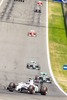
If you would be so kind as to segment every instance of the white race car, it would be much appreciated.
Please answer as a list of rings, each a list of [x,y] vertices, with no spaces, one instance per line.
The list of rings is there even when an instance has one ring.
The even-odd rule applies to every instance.
[[[23,82],[21,82],[16,85],[14,85],[16,84],[12,82],[8,85],[7,90],[11,91],[11,92],[15,91],[19,92],[23,93],[21,92],[26,92],[32,94],[37,93],[41,93],[42,95],[46,95],[47,93],[47,87],[43,87],[43,84],[39,84],[39,85],[34,83],[34,80],[29,80],[29,81],[25,83]]]

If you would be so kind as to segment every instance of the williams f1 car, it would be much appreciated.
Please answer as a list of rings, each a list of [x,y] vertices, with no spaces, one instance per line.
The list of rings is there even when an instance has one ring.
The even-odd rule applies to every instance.
[[[16,85],[16,84],[12,82],[8,85],[7,90],[12,91],[10,92],[16,91],[21,93],[26,92],[32,94],[37,93],[41,93],[41,95],[46,95],[47,93],[47,89],[48,91],[47,87],[43,86],[43,83],[39,84],[35,84],[34,81],[35,80],[29,80],[29,81],[25,83],[23,82],[21,82]]]

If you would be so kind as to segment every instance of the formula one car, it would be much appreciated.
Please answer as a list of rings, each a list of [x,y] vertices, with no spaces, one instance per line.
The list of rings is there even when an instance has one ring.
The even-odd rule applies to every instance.
[[[48,83],[52,83],[52,81],[51,77],[49,77],[47,73],[43,72],[40,72],[40,75],[36,75],[35,78],[35,82],[41,82],[42,81]]]
[[[43,5],[42,1],[37,1],[37,5],[42,6]]]
[[[36,30],[30,30],[30,32],[28,32],[28,36],[33,37],[37,36],[36,32],[34,31]]]
[[[41,85],[39,86],[36,84],[35,84],[33,80],[29,80],[29,81],[25,83],[24,82],[18,83],[16,86],[14,82],[13,84],[12,82],[8,85],[7,90],[12,91],[10,92],[16,91],[21,93],[26,92],[32,94],[37,93],[41,93],[41,95],[46,95],[47,93],[47,89],[48,91],[47,87],[43,86],[43,84],[39,84]]]
[[[31,61],[29,64],[28,62],[26,67],[29,69],[33,69],[40,70],[40,68],[39,63],[38,65],[36,61]]]

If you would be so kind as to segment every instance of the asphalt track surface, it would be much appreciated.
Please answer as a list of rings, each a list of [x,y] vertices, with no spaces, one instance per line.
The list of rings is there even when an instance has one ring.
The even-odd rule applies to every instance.
[[[25,81],[29,79],[27,78],[34,78],[35,75],[39,73],[39,71],[34,70],[30,70],[26,68],[26,64],[32,60],[36,60],[39,63],[41,67],[41,71],[43,71],[47,72],[49,76],[51,76],[49,71],[47,53],[46,32],[46,1],[43,1],[43,6],[41,7],[41,11],[43,11],[39,14],[34,12],[34,9],[36,9],[36,4],[37,0],[25,0],[25,3],[11,0],[4,0],[2,5],[0,8],[0,96],[1,100],[19,100],[17,99],[24,100],[44,100],[42,99],[51,100],[66,100],[67,98],[56,86],[53,81],[52,84],[45,84],[48,88],[48,92],[46,96],[43,96],[39,94],[33,94],[35,95],[16,93],[17,92],[11,93],[6,90],[6,86],[10,83],[9,82],[13,81],[17,83],[18,82]],[[37,37],[30,37],[26,34],[32,29],[35,30],[37,34]]]

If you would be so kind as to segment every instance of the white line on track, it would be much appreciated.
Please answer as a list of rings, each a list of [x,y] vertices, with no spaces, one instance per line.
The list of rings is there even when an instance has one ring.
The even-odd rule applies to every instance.
[[[2,4],[4,0],[1,0],[0,4],[0,8]]]
[[[67,93],[62,90],[62,89],[58,84],[53,74],[51,67],[50,61],[50,57],[49,54],[50,56],[49,51],[49,46],[48,33],[48,0],[46,2],[46,7],[47,5],[46,10],[46,35],[47,47],[47,54],[48,60],[47,58],[48,62],[49,70],[53,80],[56,85],[60,90],[60,91],[66,95],[67,97]]]

